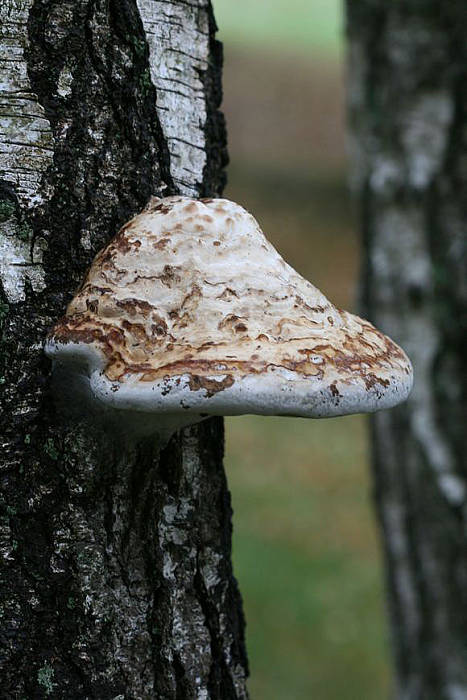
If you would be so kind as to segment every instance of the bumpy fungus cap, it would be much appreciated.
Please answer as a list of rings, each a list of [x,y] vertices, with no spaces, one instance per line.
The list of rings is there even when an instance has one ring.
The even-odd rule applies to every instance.
[[[66,313],[49,334],[45,350],[49,356],[89,375],[91,391],[98,400],[115,408],[160,413],[192,413],[205,415],[250,413],[320,417],[372,411],[393,406],[406,398],[412,385],[412,365],[403,351],[368,322],[334,307],[319,291],[290,267],[266,239],[254,218],[237,204],[224,199],[194,200],[179,196],[153,200],[145,210],[125,225],[94,261],[83,284]]]

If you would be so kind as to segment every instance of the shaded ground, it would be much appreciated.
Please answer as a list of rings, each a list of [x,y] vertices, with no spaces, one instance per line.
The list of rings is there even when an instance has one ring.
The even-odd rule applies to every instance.
[[[372,516],[369,506],[365,425],[361,416],[318,421],[292,419],[251,417],[228,419],[227,424],[227,467],[234,508],[234,566],[244,599],[251,672],[250,689],[252,700],[379,700],[388,697],[386,642],[382,628],[382,589]]]
[[[234,505],[234,563],[244,598],[251,669],[251,700],[378,700],[388,696],[387,640],[383,611],[380,561],[370,500],[365,419],[359,416],[321,421],[248,417],[227,420],[227,467]],[[269,238],[291,265],[315,284],[337,305],[356,310],[359,248],[346,187],[341,72],[335,61],[287,57],[276,58],[246,49],[227,49],[224,85],[231,160],[226,195],[253,211]]]

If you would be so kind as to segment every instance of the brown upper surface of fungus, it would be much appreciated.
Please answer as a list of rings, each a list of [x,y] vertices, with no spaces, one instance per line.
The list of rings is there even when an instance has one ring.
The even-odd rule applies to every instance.
[[[180,386],[185,386],[188,396],[195,394],[213,402],[213,412],[247,412],[286,412],[298,415],[331,415],[390,406],[404,398],[410,389],[412,370],[405,352],[368,322],[334,307],[323,294],[286,264],[263,234],[253,216],[229,200],[193,200],[182,197],[153,200],[143,212],[125,225],[92,264],[85,282],[49,336],[46,350],[57,359],[64,358],[66,346],[74,346],[69,356],[78,356],[81,348],[89,361],[89,372],[99,371],[101,391],[107,380],[115,398],[121,388],[126,401],[145,395],[143,406],[152,402],[148,387],[152,382],[152,401],[160,407],[160,397],[174,392],[180,402]],[[181,376],[184,380],[174,391],[171,382]],[[200,408],[192,398],[183,399],[186,405]],[[222,407],[218,394],[225,394]]]

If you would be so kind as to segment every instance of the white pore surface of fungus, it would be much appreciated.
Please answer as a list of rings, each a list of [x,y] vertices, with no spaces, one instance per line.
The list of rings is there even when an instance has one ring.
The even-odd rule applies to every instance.
[[[92,395],[99,402],[116,409],[180,416],[180,426],[210,415],[256,414],[325,417],[389,408],[406,399],[412,386],[412,367],[403,350],[365,320],[334,307],[322,293],[290,267],[267,240],[255,219],[239,205],[224,199],[197,200],[176,196],[152,200],[146,209],[124,226],[94,261],[83,284],[60,321],[52,329],[46,343],[46,353],[58,363],[88,377]]]

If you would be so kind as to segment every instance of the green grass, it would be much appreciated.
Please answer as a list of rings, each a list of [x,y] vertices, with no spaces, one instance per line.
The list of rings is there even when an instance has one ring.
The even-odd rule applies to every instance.
[[[342,41],[342,4],[340,0],[214,0],[214,8],[221,39],[227,43],[231,43],[266,46],[272,51],[283,48],[301,52],[306,51],[335,53],[339,51]]]
[[[234,507],[234,566],[243,596],[247,623],[247,642],[251,668],[250,692],[253,700],[366,700],[383,699],[388,696],[388,674],[379,555],[370,503],[364,419],[360,416],[319,421],[249,417],[227,420],[227,451],[226,460]]]

